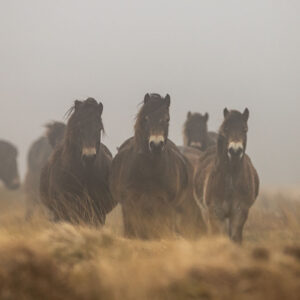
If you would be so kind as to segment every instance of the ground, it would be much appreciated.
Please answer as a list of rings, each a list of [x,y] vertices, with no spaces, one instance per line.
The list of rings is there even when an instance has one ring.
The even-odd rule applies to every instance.
[[[30,222],[25,222],[22,192],[11,192],[1,189],[0,194],[0,299],[44,299],[88,299],[210,299],[300,299],[300,205],[299,194],[291,191],[276,192],[272,191],[264,191],[251,211],[245,231],[245,240],[242,246],[235,245],[224,237],[203,237],[196,241],[189,241],[178,238],[155,241],[128,240],[122,237],[122,232],[120,214],[118,210],[114,211],[110,217],[105,228],[101,229],[65,224],[52,224],[41,216],[37,216]]]

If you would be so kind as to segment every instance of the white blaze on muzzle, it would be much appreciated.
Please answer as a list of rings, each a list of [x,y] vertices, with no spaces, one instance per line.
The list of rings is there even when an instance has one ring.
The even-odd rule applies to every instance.
[[[95,156],[97,152],[95,147],[84,147],[82,150],[82,156]]]
[[[197,147],[201,148],[202,147],[202,143],[200,142],[191,142],[190,146],[191,145],[193,147]]]
[[[163,135],[159,134],[161,135],[151,135],[149,139],[149,145],[154,144],[156,146],[158,146],[164,143],[165,139]]]
[[[232,152],[235,153],[240,153],[239,156],[239,158],[242,158],[244,154],[244,147],[242,142],[240,141],[237,142],[233,141],[229,143],[228,148],[228,155],[231,160],[232,156]]]

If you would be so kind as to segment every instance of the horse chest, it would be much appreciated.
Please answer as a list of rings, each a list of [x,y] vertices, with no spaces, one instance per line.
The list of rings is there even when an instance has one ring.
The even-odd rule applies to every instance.
[[[225,210],[229,213],[232,207],[236,201],[240,201],[241,188],[241,184],[239,176],[231,174],[228,174],[225,179],[224,182],[225,189],[224,190],[224,195],[223,202],[224,210]]]
[[[225,198],[227,201],[231,201],[229,200],[232,199],[233,196],[235,191],[235,183],[233,178],[232,175],[229,175],[225,177]]]
[[[135,193],[146,195],[163,195],[171,201],[172,199],[176,197],[177,191],[176,181],[172,179],[172,175],[159,165],[152,164],[154,165],[148,165],[140,166],[131,169],[129,179],[126,187],[135,191]]]

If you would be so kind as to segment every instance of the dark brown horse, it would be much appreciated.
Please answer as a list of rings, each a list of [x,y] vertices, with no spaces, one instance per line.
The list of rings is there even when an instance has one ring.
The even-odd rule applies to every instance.
[[[207,124],[209,117],[208,112],[203,115],[199,113],[194,113],[188,112],[186,122],[185,120],[183,131],[184,146],[194,147],[202,151],[204,151],[209,147],[217,143],[217,134],[213,132],[208,132]]]
[[[247,108],[243,113],[234,110],[230,111],[224,108],[224,121],[220,128],[219,133],[217,146],[210,148],[202,154],[198,162],[194,178],[194,193],[198,204],[203,212],[203,216],[211,233],[228,233],[232,240],[238,242],[242,241],[243,228],[248,216],[248,211],[258,196],[259,186],[259,179],[256,171],[251,162],[250,157],[246,154],[247,136],[249,112]],[[229,221],[228,225],[225,221]]]
[[[197,212],[197,207],[192,194],[191,168],[188,162],[173,143],[168,139],[170,95],[164,98],[157,94],[146,94],[143,105],[138,113],[135,125],[135,135],[122,144],[112,164],[111,189],[115,200],[121,204],[123,214],[125,235],[129,237],[150,238],[156,238],[171,234],[175,231],[181,231],[183,223],[187,232],[189,228],[187,220],[195,226],[201,217]]]
[[[43,203],[49,210],[56,221],[62,220],[74,223],[81,223],[104,224],[107,213],[111,211],[115,205],[112,199],[108,183],[112,157],[110,151],[101,142],[101,131],[103,130],[102,117],[103,105],[92,98],[88,98],[86,101],[80,101],[76,100],[73,108],[71,109],[63,143],[57,147],[46,165],[43,169],[41,176],[41,183],[40,187],[41,199]]]
[[[16,147],[10,143],[6,141],[0,140],[0,179],[4,184],[7,188],[13,190],[19,188],[20,184],[20,182],[17,164],[17,158],[18,152]]]
[[[66,126],[64,123],[55,121],[54,122],[48,123],[46,126],[47,130],[46,131],[46,136],[50,145],[51,145],[52,149],[53,149],[62,142],[64,137]]]
[[[217,140],[217,134],[213,132],[208,132],[207,124],[209,117],[208,112],[203,115],[199,113],[194,113],[188,112],[187,119],[184,124],[183,129],[183,134],[184,146],[177,146],[181,152],[190,162],[194,167],[197,162],[202,151],[205,151],[209,147],[215,145]]]
[[[25,177],[24,188],[26,195],[26,219],[29,219],[32,215],[36,207],[36,206],[40,204],[39,197],[40,177],[42,168],[45,166],[55,146],[62,142],[65,130],[66,124],[59,122],[52,122],[46,125],[46,134],[35,141],[31,146],[28,153],[27,164],[27,172]]]

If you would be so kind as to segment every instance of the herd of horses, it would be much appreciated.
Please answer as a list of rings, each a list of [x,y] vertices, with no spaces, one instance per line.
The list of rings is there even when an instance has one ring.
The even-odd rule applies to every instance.
[[[24,184],[26,195],[26,218],[30,219],[36,207],[42,207],[53,222],[65,221],[76,224],[83,223],[98,226],[104,225],[107,216],[119,203],[122,209],[125,236],[132,238],[150,239],[164,237],[171,234],[194,238],[206,233],[227,235],[235,242],[242,243],[243,229],[248,216],[249,209],[257,198],[259,190],[259,180],[258,175],[246,151],[249,112],[247,108],[242,112],[224,109],[224,118],[218,133],[208,132],[207,126],[209,115],[188,112],[183,132],[183,146],[177,146],[168,137],[170,115],[169,111],[171,100],[169,95],[163,97],[158,94],[146,94],[136,118],[133,137],[125,140],[114,157],[106,146],[101,143],[101,135],[104,129],[102,119],[103,105],[91,97],[83,101],[76,100],[69,111],[67,124],[56,122],[47,125],[46,135],[34,142],[28,153],[28,170]],[[9,143],[0,141],[0,178],[9,189],[19,188],[20,183],[17,167],[17,149]]]

